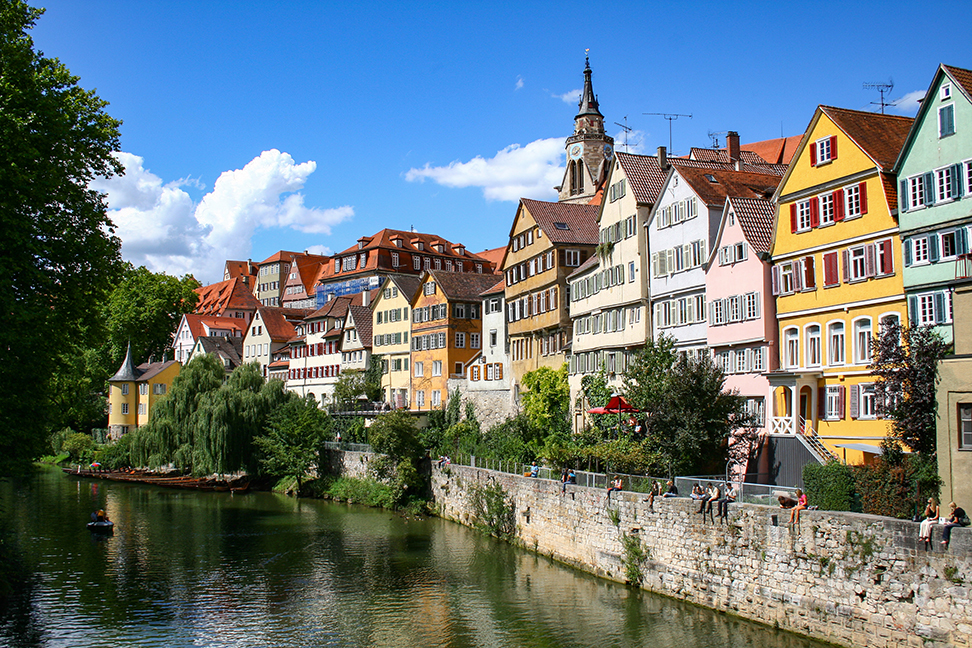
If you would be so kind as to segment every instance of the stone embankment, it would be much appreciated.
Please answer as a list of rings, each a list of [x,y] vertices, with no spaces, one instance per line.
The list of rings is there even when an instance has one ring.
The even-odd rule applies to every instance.
[[[432,487],[440,516],[468,525],[475,524],[470,495],[487,484],[500,484],[514,504],[517,522],[516,540],[527,548],[599,576],[623,582],[633,567],[647,590],[846,646],[972,646],[972,529],[955,528],[949,550],[940,546],[941,527],[936,527],[932,552],[917,543],[918,524],[870,515],[804,510],[799,526],[788,526],[789,511],[763,505],[731,505],[728,524],[703,523],[695,502],[686,498],[655,499],[653,512],[641,493],[617,492],[608,497],[606,491],[570,485],[562,496],[560,483],[453,465],[432,468]],[[365,464],[361,457],[348,457],[342,465],[356,468]],[[642,560],[631,546],[643,548]]]

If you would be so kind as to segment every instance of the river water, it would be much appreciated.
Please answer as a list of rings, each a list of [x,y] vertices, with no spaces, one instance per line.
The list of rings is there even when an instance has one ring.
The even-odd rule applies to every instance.
[[[141,646],[294,647],[317,646],[469,646],[552,647],[575,646],[674,648],[758,646],[772,648],[822,647],[820,643],[602,580],[439,519],[409,520],[386,511],[262,493],[240,495],[173,490],[149,486],[80,479],[47,468],[25,483],[0,483],[2,505],[37,575],[28,606],[0,612],[0,646]],[[92,511],[103,507],[117,526],[113,537],[98,540],[84,528]]]

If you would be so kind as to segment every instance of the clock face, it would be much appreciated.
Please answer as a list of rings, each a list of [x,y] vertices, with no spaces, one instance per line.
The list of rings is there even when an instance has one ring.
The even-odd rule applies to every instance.
[[[613,155],[613,148],[609,145],[605,145],[603,151],[604,149],[604,154],[607,159],[611,159]]]
[[[580,144],[573,144],[569,150],[569,154],[570,158],[576,160],[581,156],[582,148]]]

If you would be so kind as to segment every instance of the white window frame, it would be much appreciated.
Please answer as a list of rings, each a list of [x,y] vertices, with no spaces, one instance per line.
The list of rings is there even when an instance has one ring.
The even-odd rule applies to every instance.
[[[424,362],[420,361],[415,361],[417,362],[413,362],[413,377],[424,377]]]
[[[804,328],[804,333],[806,341],[806,367],[820,367],[822,362],[822,339],[823,329],[818,322],[808,323]],[[815,331],[810,330],[815,328]]]
[[[909,244],[912,245],[912,265],[917,265],[930,263],[929,248],[929,242],[927,237],[922,236],[910,239]]]
[[[876,385],[873,383],[862,383],[857,386],[858,392],[858,419],[867,420],[872,420],[877,419],[877,400]]]
[[[913,210],[925,207],[925,197],[924,174],[908,177],[908,204],[909,210]]]
[[[831,137],[828,136],[817,140],[814,144],[816,147],[816,165],[819,166],[831,162],[833,158],[832,156]]]
[[[811,219],[811,212],[810,199],[797,202],[797,232],[804,232],[812,230]]]
[[[799,367],[800,359],[800,348],[799,329],[795,327],[784,329],[784,362],[787,369],[794,369]]]
[[[842,408],[841,390],[840,386],[825,386],[825,410],[823,414],[823,418],[828,421],[841,420]]]
[[[846,364],[846,328],[845,323],[841,320],[828,322],[826,330],[827,332],[827,342],[828,366],[842,366]]]
[[[828,193],[818,196],[819,218],[819,226],[828,226],[835,223],[835,210],[834,197],[832,193]]]
[[[854,364],[861,365],[869,364],[871,360],[873,348],[873,323],[870,317],[860,317],[854,319],[852,323],[853,339],[852,343]]]

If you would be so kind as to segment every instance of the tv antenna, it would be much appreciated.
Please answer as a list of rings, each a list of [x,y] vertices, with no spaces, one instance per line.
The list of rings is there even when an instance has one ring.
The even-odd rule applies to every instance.
[[[627,125],[627,115],[623,119],[625,123],[623,124],[616,122],[614,122],[617,126],[621,127],[624,133],[624,152],[628,153],[628,134],[634,130]]]
[[[692,114],[683,114],[661,113],[642,113],[645,115],[660,116],[669,121],[670,139],[669,148],[669,152],[672,153],[672,122],[676,120],[680,117],[686,117],[690,119],[692,118]]]
[[[711,147],[714,151],[720,148],[719,141],[719,136],[724,136],[728,134],[728,131],[722,131],[716,132],[712,131],[708,131],[708,136],[711,140]]]
[[[886,106],[894,105],[894,102],[885,102],[885,93],[890,93],[894,86],[893,80],[889,78],[888,82],[884,83],[877,82],[873,83],[864,82],[863,89],[877,89],[880,93],[881,98],[879,102],[869,102],[873,105],[879,105],[881,109],[881,114],[884,114],[884,110]]]

